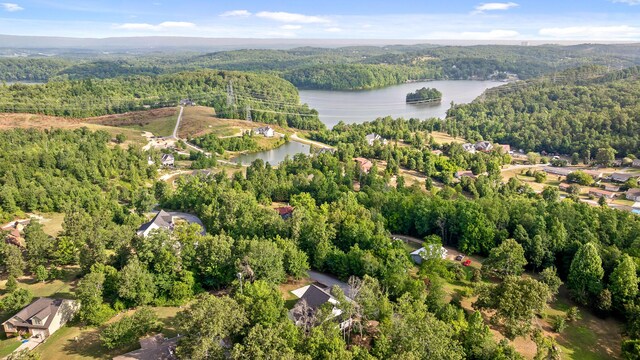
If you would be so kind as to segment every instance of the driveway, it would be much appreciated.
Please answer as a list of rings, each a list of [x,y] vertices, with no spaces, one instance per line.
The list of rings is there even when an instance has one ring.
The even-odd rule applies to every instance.
[[[29,338],[27,342],[22,343],[19,347],[14,350],[16,353],[21,351],[24,350],[30,351],[39,345],[43,342],[43,340],[32,337],[30,338]]]

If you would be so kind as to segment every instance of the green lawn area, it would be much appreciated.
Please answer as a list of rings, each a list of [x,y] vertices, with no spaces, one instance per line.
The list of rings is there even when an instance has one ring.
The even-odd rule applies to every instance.
[[[177,114],[171,116],[163,117],[149,120],[148,122],[141,124],[122,125],[122,128],[137,130],[142,131],[147,131],[152,133],[156,136],[168,136],[172,135],[174,129],[176,124],[177,118]]]
[[[49,213],[41,215],[45,218],[40,221],[43,226],[43,231],[47,234],[54,237],[58,235],[63,229],[62,224],[64,220],[64,213]]]
[[[6,338],[5,334],[3,333],[1,334],[0,335],[0,358],[2,358],[8,355],[21,345],[20,341],[16,338]]]

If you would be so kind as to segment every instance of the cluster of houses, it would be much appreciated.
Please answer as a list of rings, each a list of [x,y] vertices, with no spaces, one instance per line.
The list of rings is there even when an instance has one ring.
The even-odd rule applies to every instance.
[[[480,141],[474,144],[470,143],[466,143],[462,144],[464,150],[469,153],[483,152],[487,153],[493,151],[497,149],[501,149],[503,153],[508,154],[513,154],[510,145],[505,145],[495,144],[495,145],[488,141]]]
[[[580,170],[594,179],[599,184],[600,188],[588,188],[588,194],[598,198],[603,197],[611,200],[624,194],[626,199],[636,202],[640,202],[640,189],[632,188],[623,193],[620,186],[631,179],[636,179],[640,178],[640,174],[636,173],[630,173],[616,172],[607,177],[605,177],[602,171],[596,170]],[[577,169],[562,167],[546,167],[543,169],[547,174],[555,175],[561,178],[566,177]],[[561,183],[558,189],[565,191],[569,190],[570,184],[565,183]],[[605,183],[601,180],[607,180]]]

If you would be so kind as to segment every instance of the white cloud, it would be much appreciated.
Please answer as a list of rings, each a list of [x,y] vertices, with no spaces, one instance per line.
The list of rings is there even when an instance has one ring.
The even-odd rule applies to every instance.
[[[284,12],[273,12],[263,11],[256,14],[256,16],[262,18],[281,22],[294,23],[303,23],[307,24],[314,23],[328,23],[331,21],[322,17],[316,16],[312,16],[301,14],[292,13]]]
[[[507,10],[519,6],[519,4],[513,2],[509,2],[503,3],[496,2],[492,3],[483,3],[476,6],[474,10],[474,13],[482,13],[486,11],[490,11]]]
[[[326,28],[325,30],[326,32],[330,32],[335,33],[344,31],[340,28],[336,27],[329,27],[331,28]]]
[[[251,12],[250,12],[246,10],[233,10],[224,12],[219,16],[226,17],[246,17],[251,16]]]
[[[542,28],[538,31],[541,36],[565,39],[578,39],[601,40],[620,40],[638,38],[640,35],[640,28],[623,25],[617,25],[613,26],[580,26],[564,27]]]
[[[4,10],[10,12],[14,12],[24,10],[24,8],[14,3],[2,3],[0,4]]]
[[[610,0],[614,3],[624,3],[630,5],[640,5],[640,0]]]
[[[302,28],[302,26],[300,25],[296,25],[286,24],[288,25],[284,25],[280,26],[280,29],[287,30],[298,30]]]
[[[131,23],[117,24],[112,27],[117,29],[130,30],[148,30],[159,31],[168,29],[185,28],[195,28],[195,23],[186,22],[166,21],[156,25],[145,23]]]
[[[505,30],[495,29],[493,30],[483,32],[479,31],[448,32],[436,32],[429,34],[429,38],[433,39],[450,40],[506,40],[516,38],[521,34],[517,31],[513,30]]]

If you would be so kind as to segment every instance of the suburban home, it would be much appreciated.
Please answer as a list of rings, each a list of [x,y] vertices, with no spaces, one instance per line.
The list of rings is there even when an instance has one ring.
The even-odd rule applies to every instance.
[[[567,192],[571,186],[571,184],[564,183],[560,183],[558,187],[559,187],[559,190]]]
[[[604,190],[614,192],[619,192],[621,187],[614,184],[604,184]]]
[[[626,191],[625,194],[626,199],[629,200],[633,201],[640,202],[640,188],[634,188]]]
[[[424,259],[423,255],[424,256],[439,256],[443,259],[446,259],[448,252],[445,248],[439,245],[435,244],[429,244],[425,246],[429,248],[428,252],[425,247],[420,248],[410,253],[411,258],[416,264],[420,265]],[[427,255],[427,251],[430,255]]]
[[[639,177],[640,175],[636,174],[634,174],[615,172],[617,173],[613,173],[610,177],[612,181],[616,182],[623,183],[629,180],[630,179]]]
[[[6,321],[2,323],[5,333],[10,336],[29,333],[36,339],[43,340],[47,338],[73,318],[79,308],[79,302],[74,300],[45,298],[39,298]]]
[[[468,143],[464,143],[466,144],[462,144],[463,149],[467,152],[472,154],[476,152],[476,148],[474,144]]]
[[[561,176],[566,176],[572,173],[574,170],[568,168],[560,167],[552,167],[548,166],[543,168],[543,169],[546,173]]]
[[[366,140],[369,146],[374,146],[372,145],[376,142],[374,141],[379,141],[384,145],[388,144],[387,143],[387,140],[383,138],[379,135],[375,133],[372,133],[365,136],[365,140]]]
[[[610,199],[616,198],[618,194],[614,192],[604,190],[596,189],[590,189],[589,191],[589,195],[592,195],[598,198],[603,197]]]
[[[373,165],[371,161],[365,158],[357,157],[359,158],[354,158],[354,160],[357,164],[362,172],[367,173],[369,172]]]
[[[634,159],[632,163],[632,167],[640,168],[640,159]]]
[[[139,236],[145,237],[152,231],[156,229],[164,229],[169,231],[173,230],[174,223],[173,222],[173,216],[162,209],[151,221],[144,224],[138,229],[137,234]]]
[[[257,134],[262,135],[269,138],[274,136],[276,134],[275,133],[274,129],[268,126],[264,127],[260,127],[255,129],[254,132]]]
[[[486,152],[490,152],[492,149],[493,151],[493,145],[488,141],[480,141],[475,144],[475,148],[477,151]]]
[[[164,166],[169,166],[173,167],[174,165],[175,159],[174,155],[170,154],[163,154],[161,158],[161,164]]]
[[[195,106],[196,104],[196,102],[195,102],[190,99],[183,99],[181,100],[180,101],[180,105],[183,106]]]
[[[443,155],[443,152],[440,150],[432,150],[431,153],[435,155],[439,156]]]
[[[294,208],[290,206],[285,206],[283,207],[279,207],[275,209],[278,212],[282,219],[286,219],[284,220],[291,218],[294,210]]]
[[[326,290],[315,284],[312,284],[293,291],[294,294],[302,294],[293,309],[289,311],[289,316],[297,326],[309,327],[309,322],[315,320],[315,316],[319,308],[328,303],[331,304],[331,313],[330,318],[338,318],[342,315],[342,311],[335,306],[340,303]],[[340,329],[344,329],[351,324],[351,319],[347,319],[340,322]]]
[[[601,171],[595,170],[583,170],[584,173],[590,176],[595,180],[598,180],[603,177],[603,173]]]
[[[467,177],[475,179],[478,177],[477,175],[473,174],[473,172],[469,170],[465,170],[467,171],[457,171],[454,175],[454,177],[460,179],[464,177]]]
[[[179,337],[165,338],[161,333],[153,336],[140,339],[139,342],[141,348],[119,356],[114,357],[113,360],[145,360],[149,359],[160,360],[172,360],[177,359],[175,352]]]
[[[510,147],[510,145],[506,144],[502,144],[504,145],[498,145],[497,149],[498,148],[501,148],[503,154],[511,154],[513,153]]]

